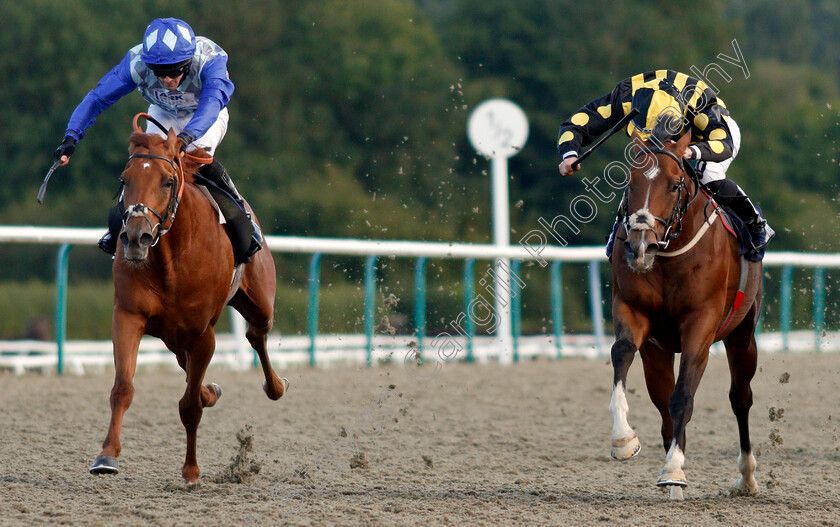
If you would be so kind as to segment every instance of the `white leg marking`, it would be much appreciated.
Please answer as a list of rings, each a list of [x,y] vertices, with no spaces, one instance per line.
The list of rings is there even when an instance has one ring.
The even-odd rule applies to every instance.
[[[632,458],[639,452],[641,445],[636,434],[627,422],[627,415],[629,408],[625,395],[623,383],[620,382],[615,385],[609,408],[613,418],[612,441],[611,458],[622,461]]]
[[[627,420],[627,416],[629,408],[623,387],[623,382],[619,382],[614,387],[609,408],[613,418],[612,440],[619,440],[631,435],[633,431]]]
[[[754,476],[757,465],[756,460],[752,453],[747,454],[742,450],[738,457],[738,466],[741,476],[735,483],[732,489],[732,495],[751,496],[757,496],[759,493],[758,486]]]
[[[661,472],[657,485],[662,486],[687,486],[687,481],[684,473],[682,469],[685,459],[683,452],[677,445],[676,440],[674,440],[667,454],[665,464]],[[671,492],[672,499],[682,499],[682,492]]]
[[[684,463],[685,459],[684,455],[680,448],[677,445],[676,440],[674,440],[666,456],[666,462],[663,471],[667,473],[682,471],[682,467]]]

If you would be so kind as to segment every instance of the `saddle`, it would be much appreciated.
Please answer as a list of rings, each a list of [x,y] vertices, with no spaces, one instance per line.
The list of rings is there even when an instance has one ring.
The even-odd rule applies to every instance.
[[[232,244],[236,265],[249,262],[249,251],[254,230],[253,226],[244,205],[227,191],[199,173],[194,175],[195,182],[206,196],[220,216],[220,224],[223,224]]]
[[[715,201],[713,196],[705,188],[701,187],[701,191],[706,197],[711,199],[714,207],[719,211],[720,218],[728,233],[738,241],[740,255],[750,261],[757,262],[762,261],[765,253],[764,249],[756,250],[751,243],[752,238],[748,227],[744,221],[730,208],[720,204]]]

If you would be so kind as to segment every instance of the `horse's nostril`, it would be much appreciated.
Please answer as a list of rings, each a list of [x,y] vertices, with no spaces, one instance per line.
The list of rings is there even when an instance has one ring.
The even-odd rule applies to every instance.
[[[659,251],[659,247],[657,243],[652,243],[647,246],[646,251],[647,254],[654,254]]]
[[[632,259],[636,256],[629,241],[624,241],[623,244],[624,251],[626,256]]]
[[[152,245],[153,239],[152,235],[149,233],[144,233],[140,236],[139,243],[141,247],[147,247]]]
[[[122,232],[119,236],[119,239],[121,243],[124,247],[128,247],[129,243],[129,241],[128,236],[126,232]]]

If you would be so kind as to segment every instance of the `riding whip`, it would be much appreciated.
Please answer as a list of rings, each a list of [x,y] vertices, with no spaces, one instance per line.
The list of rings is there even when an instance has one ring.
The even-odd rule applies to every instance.
[[[57,159],[53,164],[49,170],[40,188],[37,196],[37,200],[39,204],[41,204],[45,195],[48,183],[50,178],[54,172],[61,164],[61,159]]]
[[[633,107],[627,115],[626,115],[604,136],[593,145],[572,164],[572,168],[577,168],[578,165],[606,140],[628,124],[639,112],[639,110]]]

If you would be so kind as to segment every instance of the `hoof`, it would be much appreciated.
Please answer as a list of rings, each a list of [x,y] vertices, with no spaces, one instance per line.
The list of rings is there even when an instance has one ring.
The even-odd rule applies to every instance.
[[[99,456],[94,463],[89,469],[89,473],[98,475],[103,474],[119,474],[118,462],[115,458],[108,456]]]
[[[686,477],[682,470],[676,470],[666,473],[664,470],[660,475],[659,479],[657,482],[657,486],[674,486],[685,487],[688,485]]]
[[[290,383],[286,377],[281,379],[283,384],[283,390],[282,394],[278,395],[276,394],[272,394],[269,390],[268,386],[267,381],[263,381],[262,387],[264,392],[268,395],[270,399],[274,400],[278,400],[280,398],[285,394],[288,389]]]
[[[221,397],[222,393],[222,389],[221,388],[218,384],[214,383],[210,383],[210,387],[212,388],[216,395],[217,399]]]
[[[625,461],[637,455],[641,448],[641,444],[635,432],[631,434],[631,435],[621,439],[612,441],[611,457],[615,460],[620,461]]]
[[[750,477],[748,482],[744,480],[742,475],[729,490],[731,497],[754,497],[759,495],[759,489],[754,477]]]

